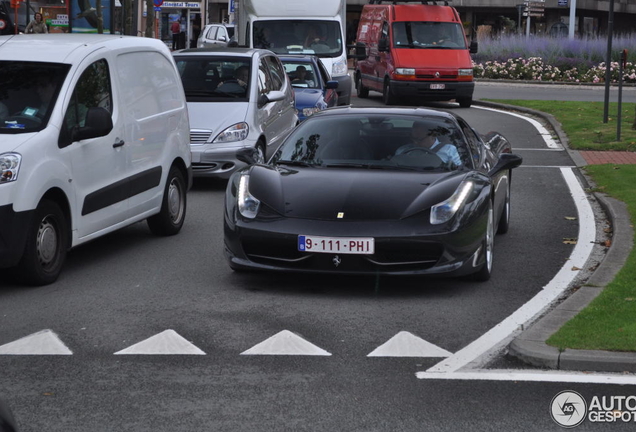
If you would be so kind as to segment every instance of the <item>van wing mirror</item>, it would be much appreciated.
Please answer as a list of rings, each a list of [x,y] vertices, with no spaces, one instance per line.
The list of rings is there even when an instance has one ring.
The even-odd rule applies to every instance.
[[[77,128],[73,131],[73,141],[78,141],[105,136],[113,130],[113,125],[111,113],[103,107],[91,107],[86,113],[85,122],[85,126]]]
[[[389,50],[389,46],[388,41],[385,37],[384,39],[380,39],[378,43],[378,51],[381,52],[388,52]]]
[[[478,43],[476,40],[472,40],[470,44],[469,52],[472,54],[474,54],[478,52]]]
[[[353,48],[355,53],[356,54],[351,54],[347,55],[347,58],[352,58],[358,60],[366,60],[368,57],[366,44],[363,43],[363,42],[359,42],[355,45],[347,48]]]

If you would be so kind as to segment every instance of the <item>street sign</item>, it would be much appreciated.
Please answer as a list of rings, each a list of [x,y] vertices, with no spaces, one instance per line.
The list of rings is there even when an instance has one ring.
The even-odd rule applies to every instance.
[[[155,7],[159,7],[163,5],[163,0],[153,0],[154,5]]]
[[[568,0],[558,0],[558,2],[557,6],[560,7],[567,7],[568,5]]]
[[[161,11],[161,7],[156,7],[156,5],[153,9],[155,10],[153,11],[159,12]]]

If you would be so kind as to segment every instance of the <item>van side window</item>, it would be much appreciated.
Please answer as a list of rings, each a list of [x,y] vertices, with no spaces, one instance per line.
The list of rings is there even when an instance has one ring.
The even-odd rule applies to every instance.
[[[286,80],[286,75],[277,58],[271,56],[267,56],[266,59],[272,80],[272,90],[282,90],[284,80]]]
[[[382,28],[381,36],[380,37],[380,41],[385,41],[388,45],[389,35],[388,37],[389,29],[389,24],[386,22],[384,22]]]
[[[68,145],[72,142],[72,133],[73,129],[85,126],[86,115],[89,108],[98,107],[106,108],[112,115],[113,109],[111,82],[108,65],[104,58],[95,62],[88,66],[79,79],[76,85],[64,117],[59,143],[60,147]]]

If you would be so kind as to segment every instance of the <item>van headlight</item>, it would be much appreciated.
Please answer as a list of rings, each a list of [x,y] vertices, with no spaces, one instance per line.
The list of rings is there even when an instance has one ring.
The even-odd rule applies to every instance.
[[[240,177],[239,181],[237,198],[239,211],[244,218],[254,219],[258,213],[261,202],[249,193],[249,174],[243,173]]]
[[[453,195],[446,200],[431,207],[430,222],[433,225],[445,223],[453,217],[462,205],[464,205],[472,191],[473,191],[474,185],[472,181],[464,181],[459,186],[453,194]]]
[[[461,76],[472,76],[473,74],[473,70],[472,68],[470,69],[459,69],[458,71],[458,75]]]
[[[348,69],[347,63],[345,59],[344,58],[340,58],[333,63],[332,68],[332,75],[333,77],[347,75]]]
[[[20,166],[21,162],[21,155],[17,153],[5,153],[0,155],[0,184],[11,182],[17,180]]]
[[[395,74],[400,75],[411,76],[415,75],[415,69],[413,68],[396,68],[395,70]]]
[[[249,133],[249,127],[247,123],[243,122],[231,126],[226,129],[220,133],[214,138],[213,143],[226,143],[231,142],[242,141],[246,139]]]

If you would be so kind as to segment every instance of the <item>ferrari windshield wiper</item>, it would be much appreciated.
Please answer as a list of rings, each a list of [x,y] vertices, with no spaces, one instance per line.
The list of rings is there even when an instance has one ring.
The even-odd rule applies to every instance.
[[[307,162],[296,160],[279,160],[274,163],[278,164],[294,166],[310,167],[314,167],[318,165],[314,164],[311,164]]]

